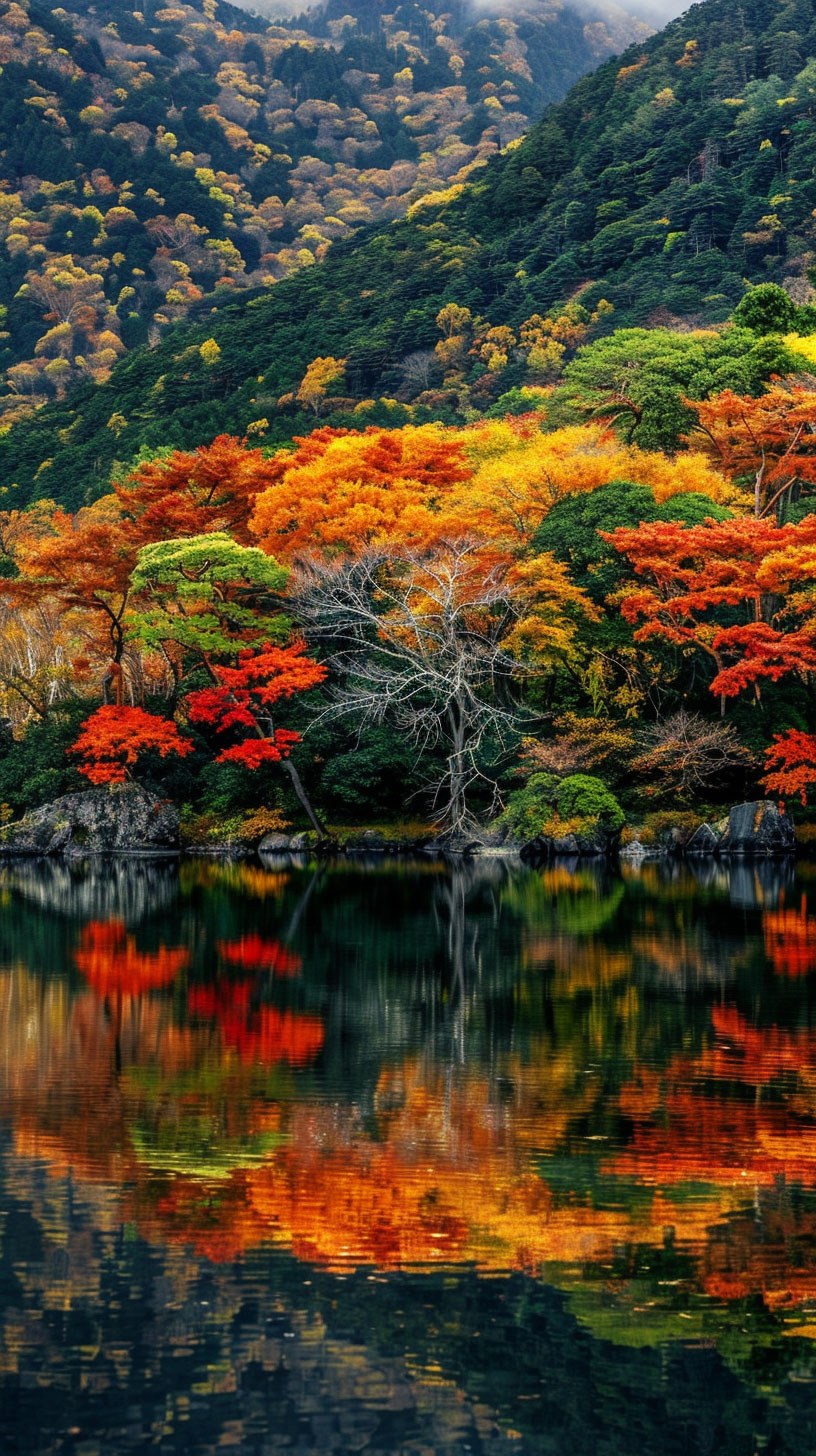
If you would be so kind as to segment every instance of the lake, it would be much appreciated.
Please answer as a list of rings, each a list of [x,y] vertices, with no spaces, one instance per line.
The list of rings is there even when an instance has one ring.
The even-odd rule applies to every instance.
[[[0,870],[0,1443],[3,1453],[354,1453],[594,1456],[811,1454],[816,1447],[816,868],[767,863],[691,868],[661,862],[619,872],[564,864],[536,871],[500,862],[398,864],[376,861],[356,866],[242,862],[9,863]]]

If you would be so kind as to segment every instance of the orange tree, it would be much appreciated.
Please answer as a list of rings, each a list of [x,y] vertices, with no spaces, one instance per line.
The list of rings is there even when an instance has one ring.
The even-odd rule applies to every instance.
[[[773,383],[760,397],[741,396],[727,390],[703,402],[686,402],[696,411],[698,423],[692,439],[700,439],[716,466],[732,479],[745,478],[752,486],[756,517],[774,516],[780,521],[784,520],[787,508],[795,494],[810,493],[816,482],[816,391],[789,383]]]
[[[3,580],[0,586],[2,597],[10,606],[29,610],[52,603],[60,614],[69,613],[75,630],[78,656],[83,664],[89,655],[100,658],[103,665],[103,683],[106,697],[112,682],[119,699],[123,665],[126,643],[126,614],[130,590],[129,577],[136,557],[127,521],[115,496],[108,496],[73,516],[57,508],[52,513],[45,529],[16,541],[12,556],[16,574]]]
[[[726,700],[750,687],[758,700],[763,682],[797,677],[812,692],[816,674],[816,516],[808,515],[800,522],[780,526],[772,515],[719,522],[709,521],[686,530],[676,523],[659,522],[613,531],[607,538],[629,559],[644,583],[624,595],[621,608],[628,621],[639,624],[635,634],[638,641],[660,638],[685,650],[702,649],[715,669],[709,688],[720,697],[723,712]],[[816,736],[798,731],[778,736],[768,756],[766,786],[780,792],[805,792],[816,780]]]

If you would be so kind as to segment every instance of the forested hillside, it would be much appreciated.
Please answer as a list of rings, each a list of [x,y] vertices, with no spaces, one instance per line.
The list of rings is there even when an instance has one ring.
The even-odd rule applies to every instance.
[[[215,0],[130,11],[112,3],[56,7],[47,0],[5,0],[0,10],[0,330],[0,419],[11,420],[48,399],[61,398],[84,379],[102,380],[125,351],[156,340],[198,302],[209,309],[248,287],[265,287],[322,258],[331,243],[374,219],[400,216],[420,197],[461,181],[474,166],[520,136],[548,101],[561,97],[577,77],[639,30],[633,20],[612,29],[549,0],[535,0],[515,17],[404,4],[386,15],[376,4],[319,9],[288,25],[267,23]]]
[[[151,350],[135,350],[100,387],[85,386],[8,432],[2,444],[4,480],[25,499],[42,494],[76,502],[105,488],[112,466],[169,443],[192,446],[226,428],[283,442],[319,417],[342,423],[401,422],[406,407],[424,418],[462,419],[470,409],[486,409],[513,390],[550,386],[574,347],[611,328],[634,324],[700,326],[725,319],[743,295],[745,282],[781,281],[800,303],[809,298],[816,188],[813,168],[816,23],[814,0],[753,0],[736,13],[726,0],[707,0],[661,33],[583,79],[527,136],[494,159],[468,184],[424,200],[407,219],[335,243],[323,263],[212,312],[210,298],[189,307],[198,322],[169,331]],[[329,361],[316,395],[303,382],[315,359]]]
[[[816,783],[813,713],[816,649],[813,585],[816,320],[809,279],[814,182],[811,61],[816,0],[754,1],[735,17],[725,0],[708,0],[658,36],[605,64],[468,180],[413,202],[407,217],[337,239],[320,263],[236,296],[188,298],[189,318],[128,353],[108,374],[9,424],[0,440],[0,711],[0,793],[12,813],[78,782],[120,782],[136,771],[188,806],[192,833],[222,834],[225,821],[250,838],[303,817],[321,837],[328,816],[394,815],[408,793],[437,826],[459,836],[503,810],[498,829],[527,839],[540,832],[606,852],[628,816],[677,808],[716,820],[727,797],[769,791],[804,799]]]

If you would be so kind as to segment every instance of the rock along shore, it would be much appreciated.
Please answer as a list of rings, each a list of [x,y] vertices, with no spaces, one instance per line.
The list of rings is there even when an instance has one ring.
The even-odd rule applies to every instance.
[[[256,847],[261,855],[316,854],[323,857],[386,855],[450,857],[519,857],[533,866],[561,858],[620,859],[633,863],[671,856],[693,858],[770,858],[796,854],[794,823],[773,801],[756,801],[735,805],[719,824],[702,823],[690,835],[670,826],[654,844],[643,844],[637,838],[620,850],[620,835],[599,827],[588,833],[555,838],[540,836],[522,845],[487,832],[469,838],[423,837],[397,842],[370,828],[340,844],[330,839],[318,842],[311,834],[270,834]],[[102,786],[64,796],[29,813],[20,820],[0,830],[0,857],[22,856],[79,858],[91,855],[148,855],[177,854],[180,850],[178,811],[171,801],[156,797],[137,785],[128,783]],[[189,847],[187,853],[253,853],[248,848],[225,846]]]

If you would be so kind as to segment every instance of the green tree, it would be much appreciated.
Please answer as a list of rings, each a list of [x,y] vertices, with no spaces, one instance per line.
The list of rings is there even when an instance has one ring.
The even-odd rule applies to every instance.
[[[767,283],[751,287],[734,312],[734,322],[759,334],[779,333],[784,334],[795,330],[797,322],[798,309],[786,291],[778,285]]]

